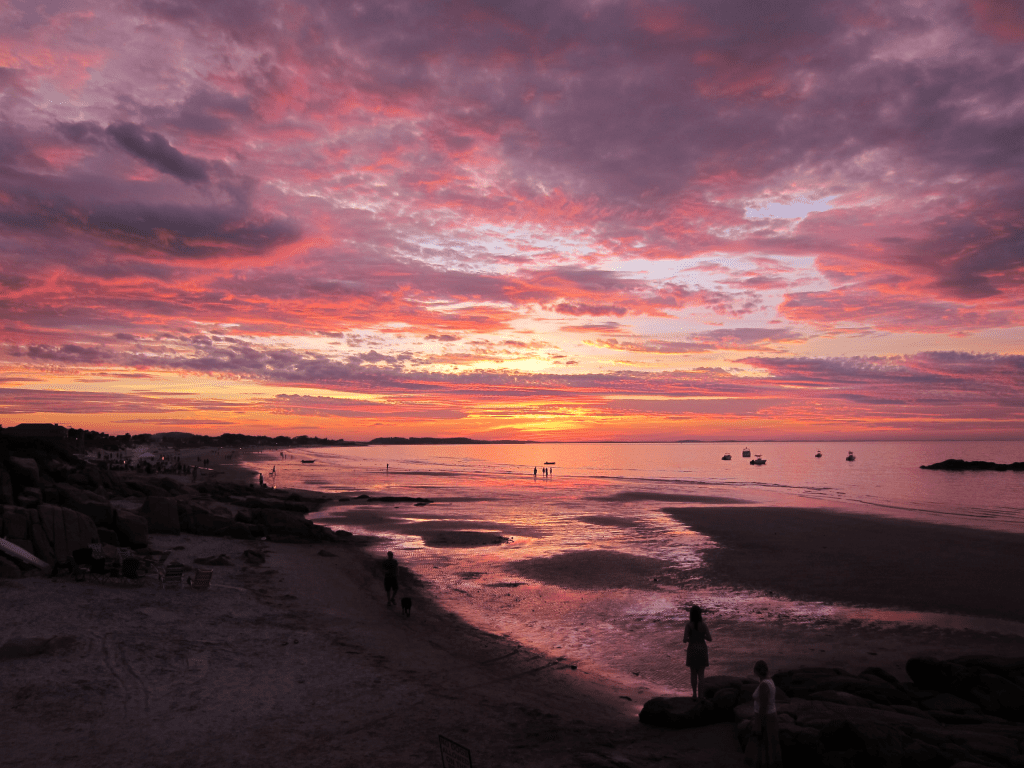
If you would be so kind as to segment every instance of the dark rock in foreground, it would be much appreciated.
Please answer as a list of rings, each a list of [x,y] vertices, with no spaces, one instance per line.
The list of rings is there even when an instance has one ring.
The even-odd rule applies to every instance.
[[[777,691],[780,743],[786,768],[822,768],[868,766],[887,768],[969,768],[977,766],[1024,768],[1024,658],[969,656],[946,661],[918,657],[907,662],[907,671],[914,683],[904,684],[882,669],[870,668],[856,675],[836,668],[803,668],[774,674]],[[697,702],[687,697],[653,699],[645,704],[639,719],[648,725],[675,728],[699,727],[734,718],[742,748],[751,734],[753,679],[707,678],[707,699]],[[730,713],[725,709],[730,699],[734,704]]]
[[[933,470],[962,471],[1024,471],[1024,462],[1018,462],[1007,464],[1002,464],[984,461],[968,461],[957,459],[950,459],[931,465],[923,465],[919,468]]]

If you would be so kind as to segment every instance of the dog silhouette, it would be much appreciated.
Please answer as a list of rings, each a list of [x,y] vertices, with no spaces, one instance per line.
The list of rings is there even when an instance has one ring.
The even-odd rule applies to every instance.
[[[412,601],[411,597],[403,597],[401,600],[401,606],[403,615],[408,617],[412,615],[411,614]]]

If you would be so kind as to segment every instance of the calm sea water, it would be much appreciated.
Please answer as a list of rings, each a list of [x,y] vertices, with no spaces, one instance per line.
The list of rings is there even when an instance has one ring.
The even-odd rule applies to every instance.
[[[716,621],[738,624],[754,613],[797,624],[874,621],[1024,635],[1024,625],[982,619],[797,602],[739,590],[683,588],[669,579],[652,589],[636,556],[667,563],[680,575],[696,567],[708,542],[660,510],[673,502],[644,497],[651,494],[714,496],[775,505],[816,507],[1002,531],[1024,532],[1024,473],[953,473],[922,470],[918,467],[951,458],[1007,463],[1024,460],[1024,442],[824,442],[804,443],[558,444],[330,448],[288,452],[284,459],[270,450],[248,466],[267,475],[275,467],[278,486],[349,493],[430,498],[427,507],[404,503],[328,508],[317,514],[322,524],[381,537],[380,552],[389,549],[426,581],[443,605],[478,626],[621,679],[648,681],[652,690],[689,690],[685,668],[666,662],[666,645],[681,653],[681,626],[691,601],[707,606]],[[511,538],[500,545],[464,546],[457,540],[441,546],[434,536],[455,530]],[[717,643],[717,673],[749,667],[748,650]],[[540,572],[522,565],[541,558],[562,566]],[[747,447],[768,462],[754,467],[740,454]]]

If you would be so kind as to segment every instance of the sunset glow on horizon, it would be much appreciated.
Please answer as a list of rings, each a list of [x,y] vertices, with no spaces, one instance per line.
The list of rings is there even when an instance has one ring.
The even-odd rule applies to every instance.
[[[1003,0],[874,3],[578,1],[336,2],[146,0],[13,2],[0,8],[0,424],[48,422],[114,433],[182,431],[367,439],[394,435],[536,440],[828,439],[1021,439],[1024,413],[1024,9]]]

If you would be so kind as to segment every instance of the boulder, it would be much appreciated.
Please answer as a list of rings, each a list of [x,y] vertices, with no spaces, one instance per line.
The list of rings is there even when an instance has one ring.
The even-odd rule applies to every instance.
[[[3,510],[3,527],[5,537],[9,539],[28,539],[30,526],[30,513],[29,509],[12,505],[4,505]]]
[[[10,472],[13,484],[16,488],[39,487],[40,483],[40,472],[37,462],[32,458],[10,457],[9,462]]]
[[[52,564],[56,562],[62,563],[69,559],[74,551],[88,546],[98,540],[97,528],[93,520],[89,517],[72,509],[50,504],[41,504],[38,510],[33,511],[33,522],[38,526],[33,528],[33,540],[37,556]],[[39,534],[34,533],[38,529],[45,540],[45,546],[39,539]],[[48,557],[39,551],[44,549]]]
[[[21,545],[29,551],[34,553],[38,558],[53,566],[57,561],[52,544],[46,535],[42,526],[35,521],[30,530],[31,540],[31,545],[27,547]]]
[[[129,547],[143,547],[148,545],[148,524],[145,518],[139,515],[119,512],[116,519],[115,528],[121,542]]]
[[[170,497],[148,496],[139,512],[147,521],[150,533],[164,533],[179,534],[181,529],[177,499]]]
[[[887,705],[914,705],[914,698],[904,690],[875,675],[854,676],[844,671],[831,668],[805,668],[779,673],[773,676],[776,686],[791,697],[808,698],[813,694],[828,691],[847,693],[878,704]]]
[[[657,697],[646,702],[639,716],[640,722],[648,725],[680,729],[714,724],[729,719],[730,715],[717,709],[712,701],[705,699],[694,700],[690,697]]]
[[[28,508],[35,508],[43,501],[42,490],[38,487],[25,487],[18,495],[15,500],[16,505]]]
[[[133,479],[124,481],[126,486],[135,494],[146,497],[153,496],[159,496],[164,497],[173,495],[161,486]]]
[[[869,765],[881,768],[902,768],[903,736],[898,727],[880,723],[851,720],[835,720],[826,724],[819,732],[824,752],[843,754],[853,765]]]
[[[969,692],[969,698],[978,703],[986,713],[1018,722],[1024,722],[1024,689],[1004,677],[986,672],[978,674]]]
[[[736,706],[739,700],[740,694],[740,688],[724,687],[715,692],[710,698],[716,710],[723,712],[731,712]]]
[[[247,507],[254,509],[275,509],[302,515],[306,514],[311,510],[307,504],[296,502],[270,498],[261,498],[253,496],[248,496],[241,502]]]
[[[234,521],[231,518],[214,515],[208,512],[202,512],[192,515],[182,521],[182,530],[191,533],[210,536],[219,535],[226,529],[233,525]]]
[[[879,708],[884,706],[867,699],[848,692],[835,690],[825,690],[809,694],[808,699],[814,701],[822,701],[852,706],[870,708]]]
[[[926,710],[956,713],[975,712],[980,711],[981,707],[977,704],[949,693],[936,693],[935,695],[921,701],[921,707]]]
[[[56,562],[63,562],[70,558],[71,551],[67,544],[64,525],[62,507],[50,504],[41,504],[34,516],[34,523],[37,519],[52,550],[52,556],[56,558]],[[36,553],[43,559],[52,563],[53,561]]]
[[[114,521],[114,510],[109,500],[97,493],[66,483],[58,483],[56,487],[60,496],[60,505],[73,509],[90,517],[97,526],[111,526]]]
[[[87,515],[68,508],[63,508],[64,517],[65,535],[70,552],[86,547],[98,541],[98,529],[93,519]]]
[[[284,511],[267,509],[256,511],[253,516],[255,522],[264,525],[269,535],[298,537],[306,539],[315,538],[312,524],[300,515]]]
[[[14,503],[14,491],[11,477],[6,468],[0,464],[0,503],[5,505]]]
[[[1024,722],[1024,687],[1010,679],[991,670],[1004,669],[1012,673],[1016,668],[1016,661],[1009,662],[1001,666],[990,662],[984,664],[970,664],[972,657],[948,661],[927,657],[916,657],[908,660],[906,667],[908,674],[920,688],[951,694],[978,704],[984,713],[1018,722]]]

